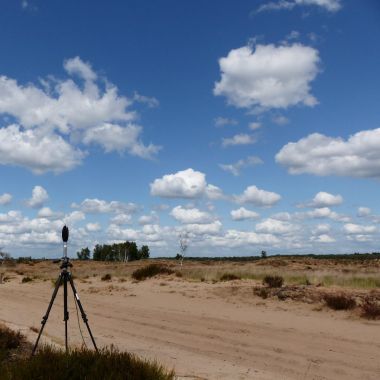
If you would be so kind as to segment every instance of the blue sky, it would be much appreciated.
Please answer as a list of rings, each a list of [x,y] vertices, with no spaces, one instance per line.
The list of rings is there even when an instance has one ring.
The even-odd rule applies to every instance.
[[[380,86],[380,5],[374,0],[191,1],[80,1],[1,1],[0,24],[2,53],[0,63],[0,247],[14,255],[57,256],[60,250],[60,233],[63,223],[68,223],[71,233],[71,253],[84,246],[127,240],[149,245],[153,256],[176,255],[180,234],[188,240],[189,255],[255,255],[264,249],[271,253],[336,253],[379,250],[380,210],[378,203],[380,168],[379,90]]]

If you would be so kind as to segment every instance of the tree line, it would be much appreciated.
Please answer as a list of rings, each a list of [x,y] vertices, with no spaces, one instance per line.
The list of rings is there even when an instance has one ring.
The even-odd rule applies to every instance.
[[[122,243],[115,243],[111,245],[105,244],[97,244],[94,248],[92,254],[92,259],[96,261],[131,261],[143,259],[148,259],[150,255],[150,251],[148,245],[142,245],[139,249],[135,242],[126,241]],[[81,249],[81,251],[77,252],[77,256],[79,260],[88,260],[91,258],[91,254],[90,249],[87,247]]]

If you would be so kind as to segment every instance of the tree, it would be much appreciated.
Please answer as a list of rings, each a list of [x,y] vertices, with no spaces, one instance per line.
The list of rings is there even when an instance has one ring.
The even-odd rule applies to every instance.
[[[84,248],[82,248],[80,252],[77,252],[77,256],[79,260],[89,260],[90,258],[90,251],[88,247]]]
[[[150,255],[149,248],[147,245],[143,245],[139,251],[140,260],[141,259],[148,259]]]
[[[265,259],[266,257],[267,259],[267,252],[263,250],[262,252],[261,250],[261,258]]]
[[[187,231],[179,235],[180,254],[181,258],[180,259],[181,270],[182,268],[183,262],[186,252],[188,248],[189,240]]]

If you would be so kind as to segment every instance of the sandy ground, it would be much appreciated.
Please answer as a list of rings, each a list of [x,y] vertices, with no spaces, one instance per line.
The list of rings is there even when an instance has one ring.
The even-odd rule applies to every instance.
[[[252,295],[252,284],[248,281],[240,281],[238,285],[244,289],[236,292],[237,286],[233,282],[216,284],[186,281],[175,278],[161,278],[135,283],[129,280],[122,282],[115,280],[105,283],[96,278],[85,282],[78,280],[76,284],[97,342],[99,346],[113,345],[146,358],[155,359],[169,368],[174,368],[179,379],[346,379],[380,379],[380,321],[372,322],[363,320],[344,312],[330,311],[326,309],[317,311],[314,306],[291,301],[263,300]],[[39,327],[42,316],[45,312],[53,289],[50,281],[38,281],[22,284],[20,276],[0,286],[0,320],[11,327],[20,329],[33,341],[37,336],[29,327]],[[45,330],[44,341],[63,345],[62,289],[60,291]],[[71,293],[69,330],[71,345],[81,344],[77,318]],[[86,332],[85,337],[88,345],[90,341]]]

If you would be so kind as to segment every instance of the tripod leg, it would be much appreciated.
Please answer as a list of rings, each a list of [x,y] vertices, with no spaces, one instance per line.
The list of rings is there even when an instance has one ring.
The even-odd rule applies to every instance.
[[[43,318],[41,322],[41,327],[36,341],[32,351],[32,356],[35,354],[38,344],[48,318],[55,299],[62,281],[62,274],[60,274],[56,282],[54,291],[46,313],[43,317]]]
[[[65,346],[66,354],[68,351],[68,324],[69,316],[67,298],[67,288],[68,274],[67,272],[63,274],[64,292],[64,312],[65,332]]]
[[[69,280],[74,294],[75,300],[77,303],[79,307],[81,314],[83,320],[86,326],[92,341],[94,347],[96,351],[97,353],[98,351],[98,349],[94,338],[89,325],[88,323],[88,319],[85,313],[80,300],[77,292],[72,278],[70,274],[69,276]]]

